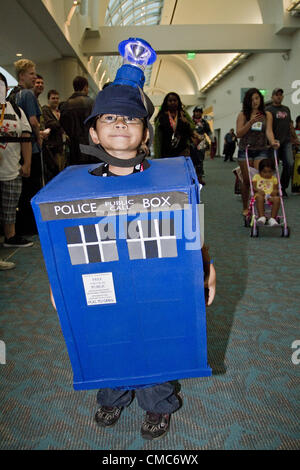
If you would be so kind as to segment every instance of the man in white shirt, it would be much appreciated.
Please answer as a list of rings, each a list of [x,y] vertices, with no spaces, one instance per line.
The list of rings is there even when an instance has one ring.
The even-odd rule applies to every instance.
[[[5,239],[3,245],[5,247],[25,247],[32,246],[33,243],[17,235],[15,230],[16,212],[22,187],[22,176],[26,178],[30,177],[31,165],[31,155],[32,151],[31,136],[32,130],[23,110],[12,104],[6,100],[7,88],[7,82],[5,76],[0,73],[0,85],[1,93],[0,106],[2,110],[0,122],[0,217],[3,223]],[[21,152],[22,153],[24,163],[20,165]]]

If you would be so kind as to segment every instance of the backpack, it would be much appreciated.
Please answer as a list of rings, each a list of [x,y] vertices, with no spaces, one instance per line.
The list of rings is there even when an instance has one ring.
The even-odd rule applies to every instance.
[[[15,112],[18,116],[20,119],[21,117],[21,112],[19,107],[17,106],[16,101],[16,96],[23,88],[19,85],[14,87],[7,98],[7,102],[8,100],[11,104]]]

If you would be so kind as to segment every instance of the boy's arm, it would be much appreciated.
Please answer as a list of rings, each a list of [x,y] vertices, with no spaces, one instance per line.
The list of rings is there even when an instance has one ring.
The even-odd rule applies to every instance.
[[[210,306],[213,302],[215,296],[216,290],[216,272],[213,264],[211,262],[210,267],[210,271],[208,279],[205,282],[205,287],[208,288],[208,293],[207,306]]]
[[[50,296],[51,302],[55,310],[56,310],[56,307],[52,291],[50,284],[49,286],[50,292]]]
[[[209,249],[207,245],[203,245],[201,250],[202,252],[203,265],[204,277],[204,286],[206,293],[205,297],[206,305],[208,306],[212,304],[215,296],[216,290],[216,272],[213,264],[209,254]]]

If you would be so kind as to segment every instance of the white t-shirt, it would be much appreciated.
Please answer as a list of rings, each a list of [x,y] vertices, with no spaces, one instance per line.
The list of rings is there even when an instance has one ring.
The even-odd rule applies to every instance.
[[[0,142],[0,181],[8,181],[16,178],[19,174],[21,166],[19,162],[21,157],[21,142]],[[21,137],[22,132],[26,132],[33,133],[30,125],[23,110],[20,107],[21,114],[21,118],[17,115],[10,102],[6,102],[6,106],[3,123],[0,128],[0,135],[3,136],[9,135],[10,136]]]

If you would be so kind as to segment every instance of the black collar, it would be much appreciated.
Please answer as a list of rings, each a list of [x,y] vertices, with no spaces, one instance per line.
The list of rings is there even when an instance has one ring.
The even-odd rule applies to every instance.
[[[109,171],[109,164],[107,163],[102,163],[102,164],[90,172],[92,175],[99,176],[107,177],[112,176],[119,176]],[[141,172],[148,169],[150,166],[149,161],[145,159],[139,164],[135,165],[132,174]]]

